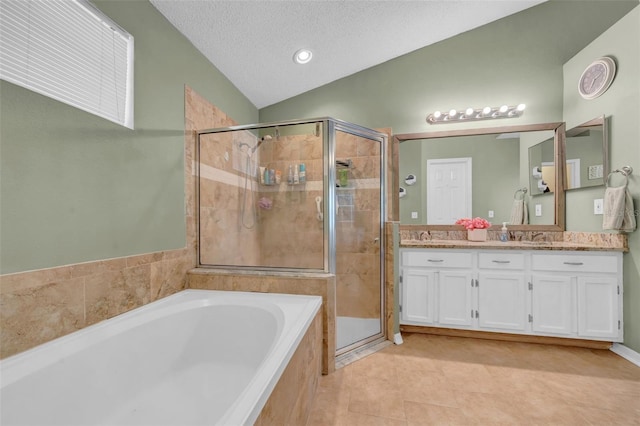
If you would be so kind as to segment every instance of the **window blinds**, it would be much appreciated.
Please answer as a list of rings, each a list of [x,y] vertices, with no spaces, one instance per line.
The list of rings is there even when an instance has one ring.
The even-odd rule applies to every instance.
[[[67,0],[63,1],[39,0],[0,0],[0,78],[133,129],[133,37],[85,0]]]

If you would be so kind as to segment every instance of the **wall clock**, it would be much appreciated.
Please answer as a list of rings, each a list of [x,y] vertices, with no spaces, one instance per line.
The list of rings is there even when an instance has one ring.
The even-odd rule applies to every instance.
[[[585,99],[593,99],[603,94],[609,87],[613,81],[616,71],[616,66],[615,62],[611,57],[605,56],[594,61],[586,68],[580,77],[578,84],[578,90],[581,96]]]

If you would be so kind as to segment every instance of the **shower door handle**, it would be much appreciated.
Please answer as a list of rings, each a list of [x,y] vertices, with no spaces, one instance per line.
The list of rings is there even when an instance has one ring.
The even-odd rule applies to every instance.
[[[381,238],[378,237],[374,238],[373,242],[376,243],[377,243],[381,240],[379,239]]]

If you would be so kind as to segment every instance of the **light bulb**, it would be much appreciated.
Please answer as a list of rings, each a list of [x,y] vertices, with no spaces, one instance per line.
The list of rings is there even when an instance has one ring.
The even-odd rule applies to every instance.
[[[526,106],[525,104],[519,104],[517,107],[517,111],[520,111],[521,112],[525,110]]]
[[[474,109],[470,107],[465,110],[465,115],[470,116],[474,113]]]
[[[483,108],[482,113],[483,115],[487,115],[491,113],[492,108],[487,106]]]
[[[449,116],[451,117],[455,117],[457,115],[457,111],[455,109],[451,109],[449,112]]]
[[[503,113],[507,112],[508,108],[508,106],[506,105],[502,105],[499,110],[501,112],[499,113]]]
[[[305,64],[309,62],[312,58],[312,52],[309,50],[305,49],[301,49],[294,53],[293,61],[299,64]]]
[[[436,119],[441,117],[442,113],[440,111],[436,111],[433,113],[433,117],[436,118]]]

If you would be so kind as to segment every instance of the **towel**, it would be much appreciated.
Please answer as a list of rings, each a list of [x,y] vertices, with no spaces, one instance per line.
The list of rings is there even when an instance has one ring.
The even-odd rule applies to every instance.
[[[527,207],[523,199],[517,200],[516,198],[513,202],[510,219],[510,224],[515,225],[528,224],[528,214]]]
[[[617,230],[625,232],[630,232],[635,230],[636,226],[635,212],[631,195],[626,184],[617,188],[607,187],[604,195],[603,230]]]

